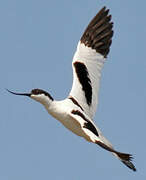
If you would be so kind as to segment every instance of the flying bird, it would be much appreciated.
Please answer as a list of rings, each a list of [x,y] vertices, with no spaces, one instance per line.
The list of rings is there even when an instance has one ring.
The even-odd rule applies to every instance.
[[[123,163],[128,167],[134,171],[137,171],[132,161],[132,154],[122,153],[114,149],[112,145],[103,135],[100,130],[95,124],[93,120],[98,102],[99,85],[101,77],[101,72],[108,55],[112,41],[113,31],[113,23],[111,20],[111,16],[108,9],[104,6],[96,15],[91,21],[87,27],[78,43],[76,52],[75,52],[72,63],[73,73],[73,82],[71,90],[68,97],[66,99],[59,101],[54,100],[52,96],[47,92],[43,90],[39,89],[34,89],[29,93],[16,93],[9,90],[8,91],[13,94],[18,95],[27,96],[42,104],[51,115],[58,120],[67,128],[78,136],[82,137],[88,141],[96,144],[110,152],[115,156]]]

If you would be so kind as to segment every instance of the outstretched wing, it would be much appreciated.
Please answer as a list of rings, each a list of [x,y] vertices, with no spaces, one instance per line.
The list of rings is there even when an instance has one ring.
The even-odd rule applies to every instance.
[[[73,83],[71,91],[69,97],[73,102],[82,108],[87,115],[92,119],[96,111],[96,107],[98,102],[99,80],[100,82],[101,72],[102,68],[106,59],[106,57],[109,52],[110,47],[112,40],[113,33],[112,26],[113,28],[113,24],[111,21],[111,15],[109,15],[109,10],[104,7],[99,11],[99,12],[93,19],[89,24],[78,44],[77,49],[74,56],[72,64],[73,70]]]

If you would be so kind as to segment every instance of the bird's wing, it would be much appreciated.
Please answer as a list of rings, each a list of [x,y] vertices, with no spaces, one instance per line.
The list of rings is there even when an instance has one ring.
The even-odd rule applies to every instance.
[[[102,68],[106,59],[106,57],[109,52],[110,47],[112,40],[113,33],[112,26],[113,28],[113,24],[111,21],[111,15],[109,15],[109,10],[104,7],[103,7],[93,19],[89,24],[79,42],[73,60],[72,64],[73,70],[73,83],[71,91],[69,95],[69,99],[70,97],[76,105],[77,103],[91,119],[92,119],[96,111],[96,107],[98,102],[99,80],[100,82],[101,72]]]

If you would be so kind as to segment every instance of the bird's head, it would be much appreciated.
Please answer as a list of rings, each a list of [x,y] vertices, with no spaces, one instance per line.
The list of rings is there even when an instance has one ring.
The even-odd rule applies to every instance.
[[[11,91],[7,89],[8,92],[15,95],[27,96],[41,103],[41,104],[46,105],[44,106],[51,104],[49,103],[53,101],[53,100],[52,96],[47,92],[43,90],[39,89],[34,89],[29,93],[18,93]]]

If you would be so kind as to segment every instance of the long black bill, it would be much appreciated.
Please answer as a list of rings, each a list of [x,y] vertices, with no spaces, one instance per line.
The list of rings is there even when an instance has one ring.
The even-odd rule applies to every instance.
[[[7,89],[6,89],[8,92],[15,95],[19,95],[26,96],[30,97],[32,95],[29,93],[16,93],[11,91]]]

